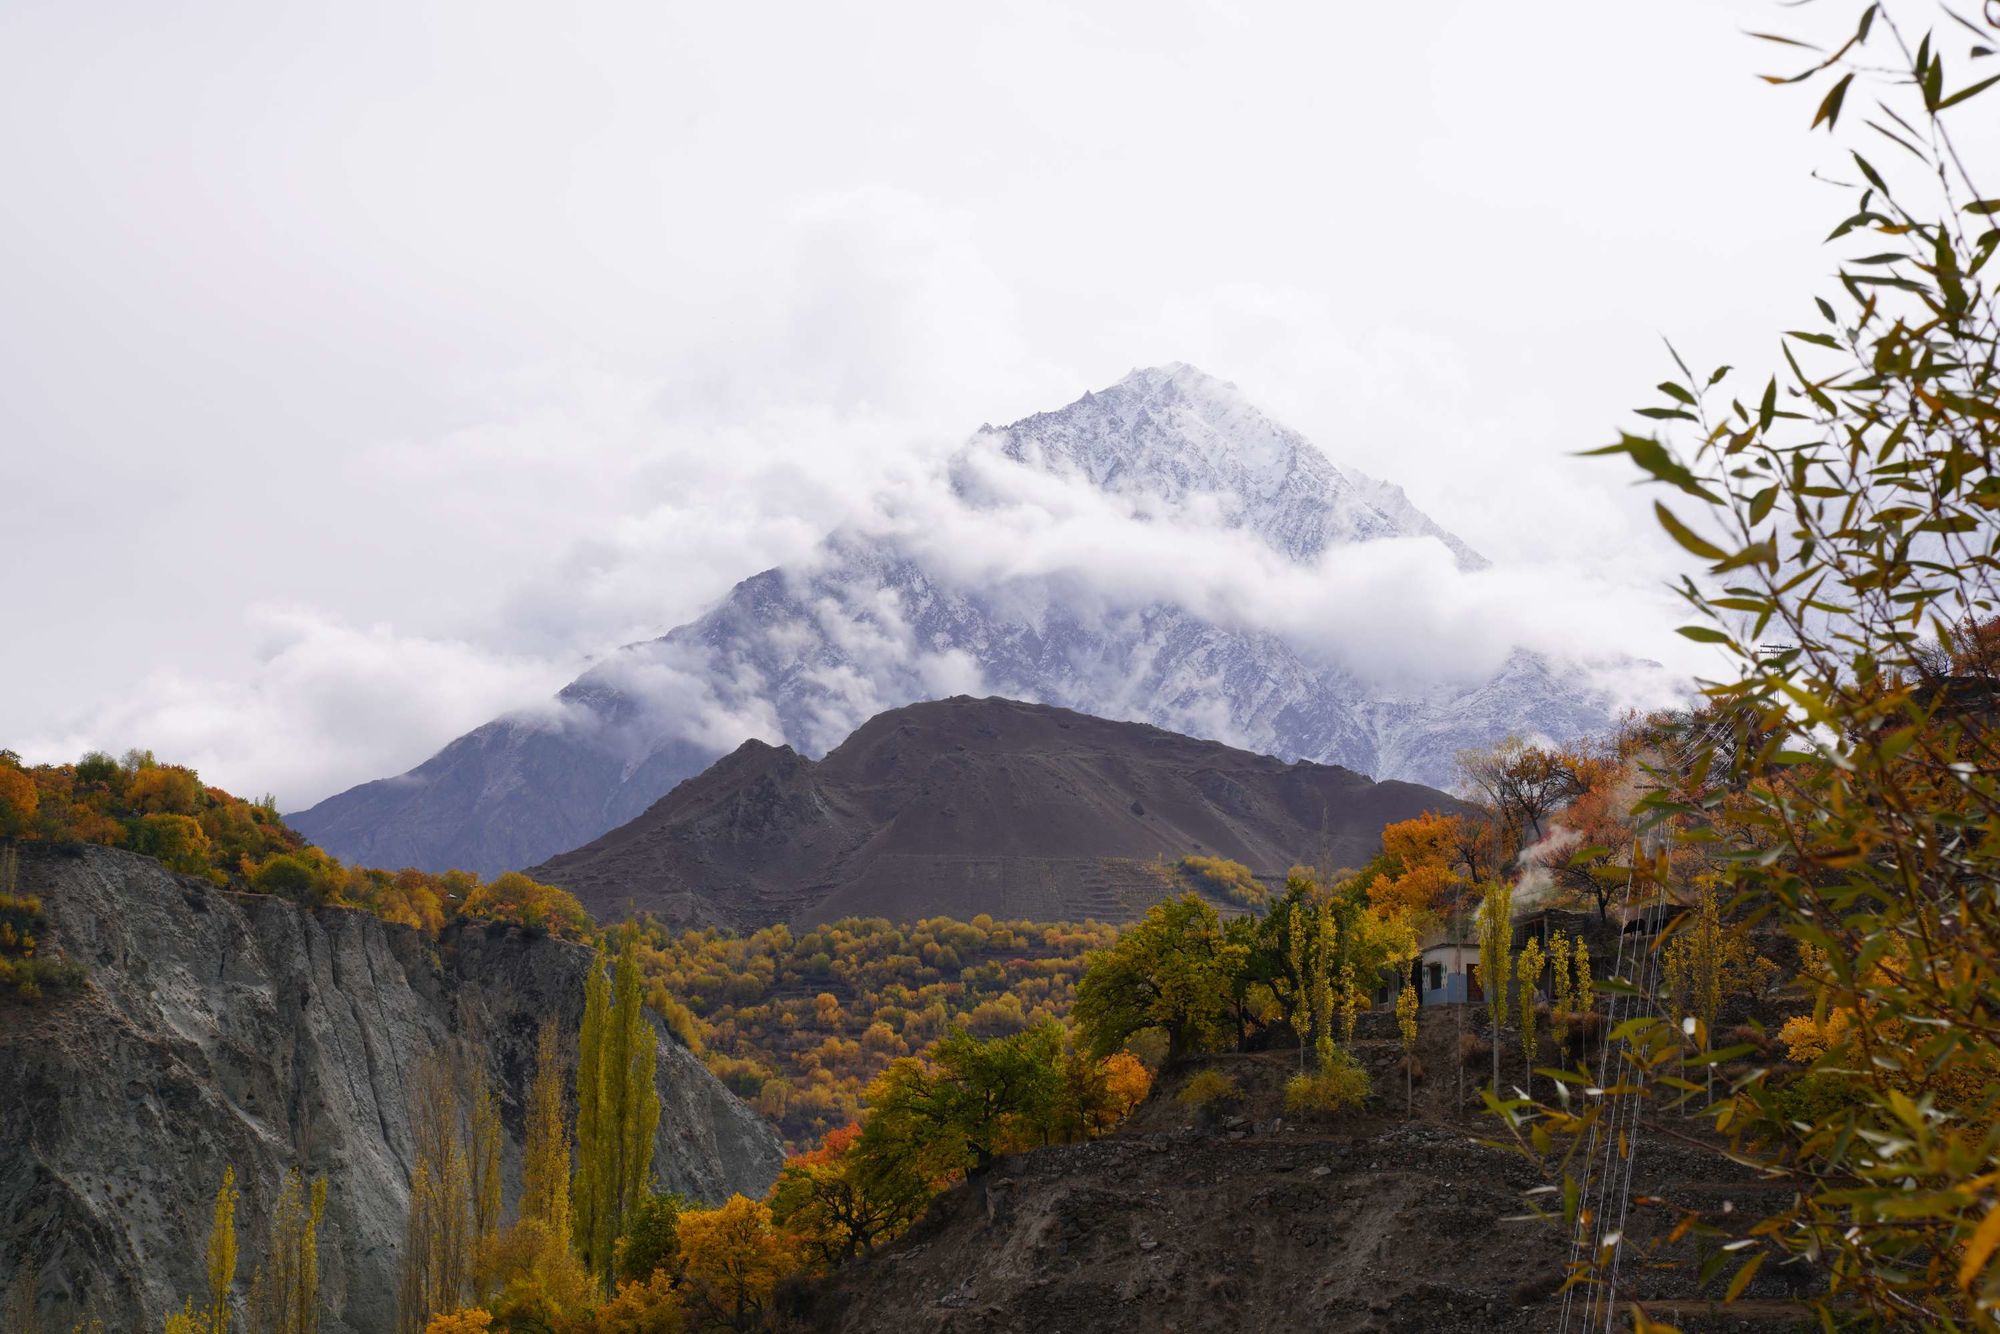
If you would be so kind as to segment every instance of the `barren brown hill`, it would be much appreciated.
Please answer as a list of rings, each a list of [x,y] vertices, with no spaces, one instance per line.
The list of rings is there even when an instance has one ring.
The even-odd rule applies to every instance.
[[[635,820],[529,872],[574,892],[601,918],[643,909],[671,922],[745,929],[786,921],[802,926],[856,915],[911,920],[931,916],[1124,921],[1180,886],[1172,865],[1189,853],[1230,858],[1273,880],[1302,860],[1357,866],[1376,853],[1383,824],[1458,804],[1442,791],[1404,782],[1380,782],[1337,766],[1286,762],[1157,729],[1012,700],[956,697],[890,710],[870,720],[818,763],[753,740],[671,792]]]

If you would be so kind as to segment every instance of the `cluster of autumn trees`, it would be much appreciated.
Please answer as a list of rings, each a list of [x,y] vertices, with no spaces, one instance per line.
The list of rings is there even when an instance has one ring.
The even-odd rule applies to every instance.
[[[497,1093],[472,1041],[453,1042],[432,1053],[410,1078],[411,1185],[398,1292],[398,1329],[413,1334],[503,1330],[555,1334],[659,1334],[758,1328],[785,1279],[846,1265],[907,1228],[941,1189],[986,1170],[1001,1154],[1095,1137],[1117,1124],[1147,1095],[1151,1075],[1129,1052],[1096,1057],[1051,1019],[985,1039],[956,1026],[920,1054],[896,1057],[866,1088],[861,1121],[835,1130],[816,1148],[789,1158],[765,1200],[737,1196],[712,1209],[656,1192],[651,1160],[661,1111],[655,1081],[656,1038],[644,1011],[641,932],[629,926],[615,933],[616,960],[599,955],[586,977],[582,1024],[572,1039],[551,1020],[543,1026],[525,1106],[519,1202],[512,1220],[503,1212],[502,1140]],[[271,1219],[243,1325],[249,1334],[307,1334],[319,1326],[317,1239],[329,1186],[289,1173]],[[167,1334],[227,1334],[236,1324],[238,1189],[233,1171],[225,1170],[204,1254],[205,1291],[167,1319]]]
[[[323,1177],[308,1182],[299,1170],[286,1172],[266,1219],[242,1327],[246,1334],[311,1334],[318,1329],[320,1312],[318,1240],[328,1189]],[[167,1315],[165,1334],[226,1334],[238,1327],[233,1295],[239,1264],[239,1241],[236,1217],[241,1197],[233,1169],[226,1168],[214,1201],[211,1224],[203,1254],[204,1290],[199,1300],[189,1296],[180,1311]]]
[[[566,892],[511,871],[485,882],[469,872],[392,871],[343,865],[284,824],[271,798],[252,803],[201,782],[195,770],[158,761],[150,752],[134,750],[119,759],[94,751],[73,764],[24,766],[12,752],[0,751],[0,839],[124,847],[153,857],[169,869],[233,889],[278,895],[303,905],[356,907],[396,923],[435,933],[453,916],[512,923],[570,940],[587,940],[595,927],[579,903]]]
[[[1112,942],[1116,928],[1092,923],[1079,926],[996,921],[982,914],[968,923],[940,917],[899,926],[882,919],[847,919],[798,934],[781,925],[740,936],[711,930],[674,932],[643,923],[639,949],[649,1004],[726,1085],[759,1108],[795,1149],[859,1120],[867,1087],[895,1060],[926,1048],[958,1026],[980,1038],[1007,1036],[1068,1015],[1087,954]]]

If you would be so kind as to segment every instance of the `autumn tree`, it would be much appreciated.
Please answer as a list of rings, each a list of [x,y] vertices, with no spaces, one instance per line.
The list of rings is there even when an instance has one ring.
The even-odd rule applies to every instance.
[[[718,1209],[683,1212],[678,1224],[685,1288],[690,1305],[713,1326],[744,1332],[758,1328],[780,1281],[797,1269],[797,1254],[790,1240],[774,1226],[770,1207],[737,1194]]]
[[[1511,737],[1488,750],[1461,752],[1458,759],[1462,781],[1488,801],[1501,823],[1505,855],[1511,856],[1545,837],[1547,818],[1582,792],[1586,788],[1574,754],[1536,745]]]
[[[320,1314],[318,1234],[327,1198],[327,1182],[322,1175],[308,1183],[299,1168],[287,1172],[269,1219],[262,1261],[253,1278],[250,1299],[250,1321],[254,1334],[317,1334]]]
[[[1631,883],[1637,826],[1631,808],[1641,792],[1657,780],[1647,777],[1634,762],[1608,756],[1577,755],[1570,762],[1580,785],[1575,797],[1554,817],[1553,836],[1526,852],[1529,863],[1546,871],[1564,900],[1596,906],[1600,922],[1608,922],[1610,902]],[[1670,874],[1685,874],[1694,860],[1691,848],[1653,836],[1654,860],[1665,857]]]
[[[919,1214],[932,1193],[931,1183],[920,1174],[915,1155],[855,1152],[862,1128],[854,1125],[830,1133],[819,1149],[788,1159],[772,1191],[770,1205],[774,1222],[796,1238],[815,1263],[828,1268],[847,1263],[901,1232]]]
[[[1683,1024],[1692,1021],[1695,1050],[1705,1057],[1711,1052],[1715,1027],[1725,993],[1756,994],[1772,984],[1777,967],[1753,949],[1743,933],[1724,924],[1714,874],[1697,876],[1692,907],[1677,919],[1663,949],[1661,969],[1665,998]],[[1714,1066],[1710,1062],[1704,1068],[1712,1094]]]
[[[1538,939],[1531,936],[1524,944],[1514,964],[1518,995],[1520,1039],[1524,1056],[1524,1087],[1532,1090],[1537,1048],[1537,1006],[1539,999],[1540,978],[1546,962],[1543,947]]]
[[[155,858],[170,870],[192,875],[206,875],[212,871],[209,860],[210,842],[199,822],[191,816],[169,813],[144,815],[138,822],[138,831],[134,846],[138,851]]]
[[[570,1188],[570,1144],[564,1104],[565,1073],[561,1032],[557,1019],[545,1019],[538,1032],[535,1072],[530,1085],[524,1120],[519,1217],[540,1223],[564,1239],[569,1236],[572,1219]]]
[[[33,827],[39,807],[39,793],[33,779],[16,764],[9,762],[0,762],[0,838],[16,838],[24,835]]]
[[[1288,965],[1289,977],[1287,1017],[1296,1039],[1301,1073],[1305,1070],[1306,1054],[1309,1049],[1314,1009],[1311,980],[1316,934],[1317,917],[1302,903],[1294,901],[1289,906],[1283,919],[1284,935],[1282,952],[1276,952]]]
[[[553,1328],[590,1304],[595,1289],[591,1278],[572,1249],[571,1158],[565,1107],[566,1070],[560,1026],[552,1017],[539,1029],[534,1073],[529,1086],[523,1120],[522,1191],[514,1225],[484,1240],[479,1259],[480,1286],[494,1294],[487,1304],[491,1314],[511,1328]]]
[[[1094,956],[1078,987],[1073,1016],[1086,1046],[1100,1056],[1109,1055],[1142,1029],[1157,1028],[1166,1033],[1169,1064],[1213,1045],[1229,1027],[1231,980],[1246,956],[1242,946],[1228,940],[1217,911],[1194,894],[1156,903],[1141,921],[1122,931],[1113,947]]]
[[[1395,1001],[1395,1011],[1399,1036],[1403,1050],[1406,1079],[1406,1118],[1413,1114],[1413,1088],[1414,1072],[1417,1062],[1417,1048],[1419,1032],[1419,998],[1417,988],[1404,977],[1399,980]]]
[[[174,765],[153,764],[134,773],[126,785],[124,796],[127,803],[141,814],[163,814],[194,815],[203,787],[194,771]]]
[[[1507,987],[1511,962],[1512,920],[1511,916],[1512,886],[1504,880],[1491,882],[1486,887],[1479,915],[1480,977],[1492,1025],[1493,1085],[1497,1092],[1500,1076],[1500,1049],[1508,1002]]]
[[[623,1281],[618,1286],[612,1300],[597,1309],[591,1320],[590,1334],[680,1334],[685,1327],[684,1303],[675,1279],[665,1271],[653,1271],[643,1279]]]
[[[469,1092],[467,1112],[469,1137],[468,1165],[472,1234],[475,1246],[498,1231],[501,1223],[502,1179],[502,1129],[497,1095],[482,1063],[468,1060],[467,1064]]]
[[[410,1082],[410,1130],[413,1158],[410,1193],[398,1292],[399,1328],[412,1334],[424,1329],[433,1315],[459,1309],[470,1296],[478,1238],[474,1228],[471,1164],[461,1127],[464,1106],[455,1054],[441,1047],[427,1054],[416,1066]]]
[[[869,1115],[856,1151],[863,1161],[883,1170],[900,1155],[924,1181],[983,1173],[1002,1151],[1042,1140],[1058,1097],[1057,1068],[1063,1048],[1062,1029],[1052,1023],[997,1038],[981,1040],[958,1028],[934,1045],[925,1057],[893,1061],[868,1091]]]
[[[1046,1142],[1080,1142],[1105,1133],[1129,1115],[1145,1098],[1151,1087],[1151,1076],[1143,1064],[1129,1052],[1117,1052],[1106,1058],[1096,1058],[1072,1040],[1066,1040],[1059,1062],[1055,1096],[1045,1132]]]
[[[1386,916],[1403,914],[1420,923],[1434,921],[1452,911],[1469,884],[1468,875],[1476,875],[1486,859],[1473,827],[1478,817],[1428,812],[1416,818],[1389,824],[1383,828],[1383,851],[1372,868],[1364,868],[1366,898],[1379,914]]]
[[[513,924],[534,932],[542,932],[570,941],[586,941],[595,925],[578,900],[560,888],[536,882],[527,876],[510,870],[469,891],[459,909],[467,917]]]
[[[493,1316],[483,1308],[471,1307],[436,1315],[424,1326],[422,1334],[486,1334],[494,1328]]]
[[[654,1137],[661,1111],[655,1079],[657,1039],[643,1012],[637,932],[627,931],[623,936],[612,979],[607,979],[601,962],[593,964],[587,980],[585,1016],[579,1040],[576,1201],[577,1247],[587,1267],[609,1287],[615,1275],[616,1247],[650,1182]]]
[[[239,1197],[233,1167],[226,1166],[221,1184],[215,1197],[205,1255],[205,1271],[207,1283],[207,1304],[201,1314],[201,1330],[206,1334],[228,1334],[232,1317],[230,1298],[238,1262],[238,1245],[235,1220]]]

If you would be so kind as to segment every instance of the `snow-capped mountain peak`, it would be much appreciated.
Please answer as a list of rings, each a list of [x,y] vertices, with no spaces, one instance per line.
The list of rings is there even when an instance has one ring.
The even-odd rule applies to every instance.
[[[968,448],[992,448],[1019,464],[1083,480],[1104,491],[1182,516],[1196,510],[1258,535],[1269,545],[1298,562],[1314,561],[1330,546],[1389,538],[1428,536],[1444,542],[1463,569],[1481,568],[1486,560],[1415,507],[1398,488],[1340,468],[1306,437],[1268,417],[1235,386],[1185,362],[1135,370],[1107,389],[1088,393],[1064,407],[997,428],[983,428]]]
[[[1324,761],[1376,776],[1449,784],[1458,751],[1512,734],[1572,738],[1605,726],[1613,700],[1584,676],[1521,650],[1483,679],[1419,682],[1366,679],[1282,626],[1102,572],[1090,560],[1039,569],[952,559],[953,538],[969,535],[974,515],[926,507],[923,541],[896,524],[831,533],[809,560],[746,577],[712,611],[658,639],[612,653],[562,692],[554,708],[500,718],[459,739],[411,773],[354,788],[290,818],[326,849],[365,864],[493,871],[533,864],[632,819],[675,785],[751,736],[820,756],[870,716],[907,703],[957,694],[996,695],[1154,725],[1284,758]],[[950,468],[953,504],[967,511],[1042,503],[1079,483],[1122,498],[1137,517],[1239,528],[1299,564],[1338,560],[1337,546],[1392,538],[1433,537],[1472,569],[1485,562],[1390,484],[1338,466],[1302,435],[1270,419],[1233,386],[1182,363],[1142,370],[1064,407],[975,435]],[[999,474],[1036,470],[1017,496],[980,489]]]

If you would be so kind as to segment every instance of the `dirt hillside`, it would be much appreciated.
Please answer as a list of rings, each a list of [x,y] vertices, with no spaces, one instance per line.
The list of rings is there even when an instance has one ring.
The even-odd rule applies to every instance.
[[[1282,1083],[1297,1066],[1294,1051],[1213,1057],[1163,1078],[1150,1102],[1118,1132],[1094,1143],[1048,1148],[1002,1160],[986,1180],[956,1187],[902,1240],[828,1280],[798,1285],[785,1295],[787,1328],[839,1334],[1097,1334],[1178,1331],[1535,1332],[1561,1329],[1567,1234],[1522,1216],[1540,1175],[1525,1158],[1484,1143],[1498,1127],[1472,1109],[1480,1079],[1469,1068],[1462,1114],[1455,1106],[1461,1014],[1448,1007],[1424,1015],[1416,1117],[1405,1120],[1403,1083],[1389,1016],[1367,1016],[1359,1048],[1379,1091],[1367,1111],[1323,1121],[1284,1116]],[[1625,1291],[1686,1330],[1802,1328],[1804,1315],[1787,1286],[1803,1277],[1781,1270],[1760,1274],[1748,1304],[1716,1314],[1693,1273],[1698,1254],[1686,1244],[1655,1256],[1633,1256]],[[1714,1207],[1758,1189],[1712,1151],[1652,1132],[1641,1135],[1628,1232],[1641,1245],[1664,1232],[1680,1203]],[[1198,1069],[1226,1073],[1243,1088],[1241,1099],[1196,1111],[1174,1097]]]
[[[1152,728],[1011,700],[955,698],[898,708],[875,717],[819,762],[754,741],[746,744],[624,826],[532,869],[532,875],[572,890],[601,918],[644,909],[673,922],[752,928],[786,920],[803,927],[852,915],[912,920],[928,916],[1126,920],[1178,886],[1160,867],[1190,853],[1225,856],[1274,879],[1295,863],[1325,856],[1335,865],[1360,865],[1377,851],[1383,824],[1458,804],[1434,789],[1398,782],[1379,783],[1340,767],[1278,760]]]

